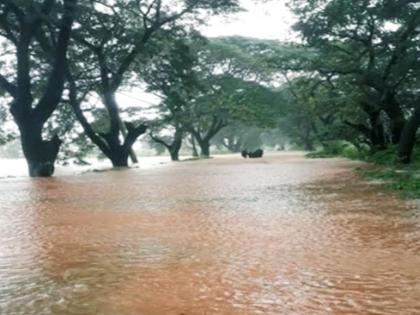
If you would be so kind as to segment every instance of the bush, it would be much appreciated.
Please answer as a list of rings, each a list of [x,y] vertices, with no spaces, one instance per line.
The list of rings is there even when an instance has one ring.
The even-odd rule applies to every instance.
[[[395,165],[396,163],[396,153],[397,148],[395,146],[391,146],[387,148],[382,150],[369,151],[363,156],[363,160],[373,163],[381,165]]]
[[[340,156],[352,159],[356,159],[360,158],[360,153],[357,148],[353,145],[347,142],[343,141],[332,141],[324,144],[321,150],[318,150],[314,152],[308,153],[306,156],[309,158],[327,158],[336,157]]]
[[[322,150],[307,154],[308,158],[328,158],[340,156],[345,158],[361,160],[377,165],[368,169],[362,168],[358,170],[359,174],[364,178],[382,181],[384,186],[390,189],[398,191],[403,195],[412,198],[420,198],[420,148],[416,147],[413,153],[412,163],[409,165],[401,165],[397,163],[396,154],[397,150],[397,146],[390,146],[383,150],[372,150],[368,148],[363,148],[359,150],[353,145],[346,142],[337,142],[327,143]]]
[[[420,173],[411,167],[404,169],[400,169],[389,167],[378,166],[374,169],[368,169],[370,170],[362,169],[358,171],[364,178],[371,179],[379,180],[383,181],[383,186],[390,189],[398,191],[404,196],[412,198],[420,198]]]
[[[397,148],[396,146],[391,146],[386,149],[370,152],[364,156],[363,160],[377,165],[373,169],[363,170],[359,170],[362,176],[369,179],[375,179],[383,181],[384,186],[390,189],[398,191],[404,196],[412,198],[420,198],[420,175],[419,171],[420,167],[420,155],[419,148],[416,148],[413,153],[413,162],[409,165],[404,165],[398,164],[396,156]]]

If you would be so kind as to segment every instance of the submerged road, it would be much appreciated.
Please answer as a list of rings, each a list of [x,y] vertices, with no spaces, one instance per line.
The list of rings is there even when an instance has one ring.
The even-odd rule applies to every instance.
[[[139,315],[262,314],[308,315],[343,314],[392,314],[401,315],[420,314],[420,208],[357,178],[352,171],[359,164],[343,160],[308,160],[298,153],[270,154],[261,160],[245,160],[239,157],[227,156],[206,161],[182,162],[146,170],[126,170],[44,179],[17,179],[0,181],[0,314],[32,315],[67,314]]]

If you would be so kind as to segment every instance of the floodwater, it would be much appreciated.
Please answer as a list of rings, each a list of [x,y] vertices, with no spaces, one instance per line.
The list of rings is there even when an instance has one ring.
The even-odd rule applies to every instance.
[[[230,156],[204,161],[178,163],[145,170],[136,169],[42,179],[0,180],[0,314],[32,315],[67,314],[139,315],[258,314],[315,315],[320,314],[420,314],[420,212],[417,206],[401,200],[396,196],[373,185],[359,180],[352,171],[359,164],[343,160],[305,160],[300,153],[271,154],[262,160],[247,160]]]
[[[72,163],[67,166],[56,164],[55,169],[55,176],[63,176],[78,175],[82,173],[94,171],[102,171],[110,169],[112,166],[109,160],[98,160],[94,158],[85,159],[91,164],[83,166]],[[14,159],[8,159],[0,158],[0,180],[6,178],[14,178],[27,177],[28,171],[27,164],[24,158]],[[148,157],[139,157],[140,165],[136,165],[141,169],[146,169],[156,167],[170,162],[170,158],[166,156],[152,156]]]

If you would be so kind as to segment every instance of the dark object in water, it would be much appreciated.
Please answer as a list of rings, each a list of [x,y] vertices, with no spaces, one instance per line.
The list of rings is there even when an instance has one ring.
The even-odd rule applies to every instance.
[[[245,158],[249,157],[250,158],[262,158],[263,156],[264,151],[262,149],[258,149],[258,150],[250,152],[246,150],[242,150],[241,153],[242,157]]]

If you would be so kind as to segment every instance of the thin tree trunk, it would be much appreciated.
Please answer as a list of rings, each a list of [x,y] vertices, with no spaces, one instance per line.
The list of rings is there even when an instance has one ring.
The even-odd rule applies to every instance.
[[[179,161],[179,153],[182,146],[182,143],[184,134],[182,130],[178,129],[177,130],[175,133],[174,140],[171,146],[170,150],[171,160],[174,161]]]
[[[118,115],[119,124],[124,140],[126,140],[128,133],[127,129],[125,124]],[[133,164],[138,164],[138,159],[136,154],[132,147],[131,149],[130,147],[129,154],[130,158]]]
[[[192,152],[192,154],[193,157],[197,157],[199,156],[198,151],[197,149],[194,135],[191,135]]]

